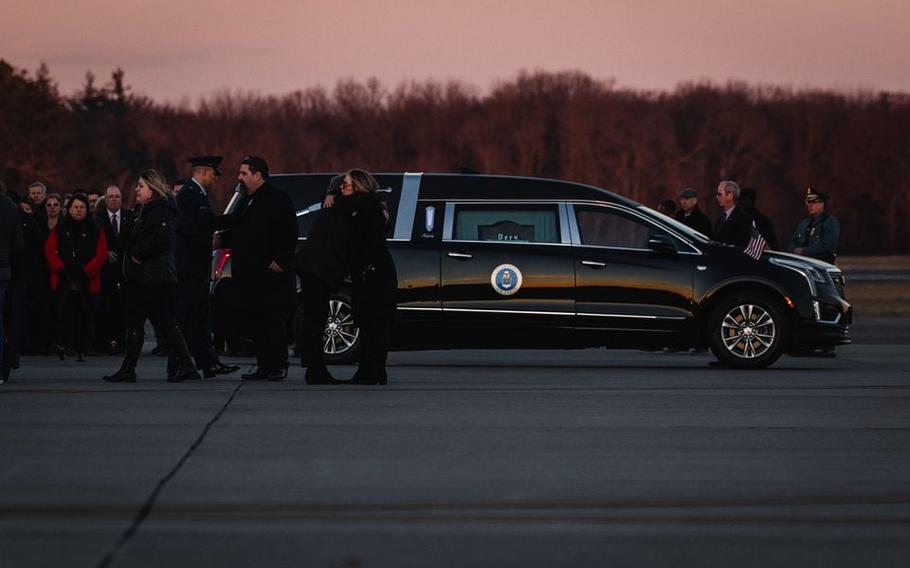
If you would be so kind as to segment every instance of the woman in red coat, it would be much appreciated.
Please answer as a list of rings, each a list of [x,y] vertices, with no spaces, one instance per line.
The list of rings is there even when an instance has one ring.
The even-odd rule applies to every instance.
[[[66,346],[72,347],[76,352],[78,361],[83,362],[86,346],[91,344],[100,290],[100,272],[106,262],[107,250],[105,235],[90,216],[88,199],[83,193],[75,193],[67,208],[68,216],[58,224],[50,234],[45,245],[45,249],[50,275],[50,284],[58,309],[57,331],[55,349],[61,360],[65,358]]]

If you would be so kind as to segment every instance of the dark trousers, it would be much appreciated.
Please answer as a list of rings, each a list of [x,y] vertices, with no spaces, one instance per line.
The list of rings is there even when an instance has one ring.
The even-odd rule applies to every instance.
[[[328,373],[325,363],[323,336],[328,316],[330,292],[328,285],[321,279],[311,274],[301,273],[300,278],[302,292],[301,297],[301,356],[307,367],[307,375],[312,376]]]
[[[85,293],[77,290],[57,291],[61,296],[59,302],[60,310],[58,316],[56,339],[58,345],[72,348],[78,353],[85,353],[88,347],[92,345],[92,339],[94,335],[94,327],[98,302],[98,294]]]
[[[251,331],[257,364],[260,370],[267,371],[279,370],[288,368],[288,353],[287,324],[288,308],[268,306],[249,308],[247,319]]]
[[[175,323],[175,286],[173,284],[153,287],[148,287],[137,285],[127,285],[125,318],[127,330],[144,333],[145,320],[149,320],[156,330],[161,330],[165,336]]]
[[[111,348],[111,342],[115,341],[122,346],[125,335],[125,316],[124,295],[121,283],[112,278],[102,279],[102,287],[99,299],[98,315],[96,327],[96,347],[99,352],[108,352]]]
[[[7,362],[6,339],[4,322],[5,306],[5,297],[7,288],[9,283],[9,279],[0,279],[0,362],[1,360],[5,371]]]
[[[352,289],[353,313],[355,322],[360,329],[361,348],[358,371],[364,379],[377,379],[386,377],[385,366],[392,339],[396,309],[397,277],[394,265],[390,262],[386,265],[381,266],[376,270],[368,273],[364,282],[357,283]]]
[[[184,335],[190,353],[194,359],[197,367],[206,368],[219,363],[219,357],[214,351],[212,338],[210,304],[209,283],[208,279],[194,279],[190,280],[181,280],[176,286],[176,323]],[[169,369],[175,369],[176,363],[172,358],[169,362]]]
[[[0,298],[0,306],[3,306],[2,314],[6,324],[5,331],[6,345],[0,358],[3,362],[3,366],[18,362],[19,355],[29,348],[29,325],[28,317],[29,301],[28,288],[29,282],[22,278],[18,277],[1,284],[6,286],[5,301]]]

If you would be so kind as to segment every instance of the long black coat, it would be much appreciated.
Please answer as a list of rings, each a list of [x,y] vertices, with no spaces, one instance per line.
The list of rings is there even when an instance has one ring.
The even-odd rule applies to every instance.
[[[119,229],[115,237],[110,217],[106,211],[99,212],[96,216],[97,224],[105,233],[108,250],[117,253],[121,258],[123,252],[129,244],[130,236],[133,226],[133,212],[122,207],[119,211]],[[101,273],[102,289],[109,289],[118,283],[122,283],[122,257],[120,262],[106,264]]]
[[[710,238],[713,236],[713,229],[709,218],[696,206],[687,217],[682,209],[675,214],[675,219],[689,227],[700,232]]]
[[[723,214],[719,217],[715,226],[714,237],[716,241],[741,247],[745,247],[748,243],[751,237],[753,225],[753,219],[746,209],[740,206],[736,206],[731,213],[729,219],[725,220]]]
[[[177,234],[176,257],[178,277],[182,280],[204,280],[210,278],[212,255],[212,239],[215,228],[215,218],[208,195],[196,181],[191,179],[183,187],[177,196]]]
[[[125,279],[128,285],[138,285],[146,288],[177,283],[177,277],[174,253],[176,238],[176,205],[171,198],[158,198],[138,207],[136,213],[128,245],[122,257]]]
[[[232,276],[238,292],[242,295],[243,301],[248,307],[292,307],[296,305],[294,270],[293,272],[295,249],[298,236],[298,228],[295,209],[289,196],[279,189],[266,183],[247,199],[247,204],[236,213],[222,217],[218,224],[232,228]],[[280,273],[272,272],[268,266],[274,261],[285,270]]]
[[[349,273],[349,264],[350,214],[342,207],[330,207],[310,214],[315,216],[310,233],[298,251],[295,260],[295,268],[301,274],[309,274],[315,276],[327,284],[330,290],[337,290],[342,284],[344,279]]]

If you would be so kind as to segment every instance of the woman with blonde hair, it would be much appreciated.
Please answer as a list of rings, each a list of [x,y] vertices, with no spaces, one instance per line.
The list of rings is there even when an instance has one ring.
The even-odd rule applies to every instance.
[[[156,329],[164,332],[169,347],[178,360],[178,366],[174,374],[167,376],[168,383],[201,378],[192,362],[182,333],[175,323],[175,304],[177,279],[174,252],[176,240],[176,205],[170,193],[170,188],[163,176],[155,170],[144,170],[139,178],[136,189],[137,208],[130,239],[122,256],[125,284],[126,327],[125,356],[120,369],[112,375],[103,377],[106,382],[136,382],[135,368],[143,345],[145,320],[150,319]]]
[[[358,369],[350,384],[387,385],[386,359],[390,347],[396,309],[397,272],[386,242],[387,217],[378,193],[379,186],[372,174],[360,169],[352,169],[347,172],[341,185],[341,196],[337,205],[350,212],[350,245],[348,253],[352,290],[353,315],[361,334],[361,348]]]

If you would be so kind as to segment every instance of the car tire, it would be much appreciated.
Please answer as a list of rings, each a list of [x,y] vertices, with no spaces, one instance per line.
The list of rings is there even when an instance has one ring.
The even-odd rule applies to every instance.
[[[329,305],[329,312],[323,337],[325,363],[332,364],[351,363],[357,361],[361,345],[359,328],[354,324],[351,299],[349,294],[342,292],[331,295]],[[297,345],[301,344],[302,330],[302,308],[298,306],[294,319],[294,332]]]
[[[789,323],[781,306],[775,299],[764,293],[735,294],[722,299],[711,312],[708,323],[708,343],[713,353],[723,365],[735,368],[748,369],[759,369],[767,367],[775,362],[784,351],[789,332]]]

